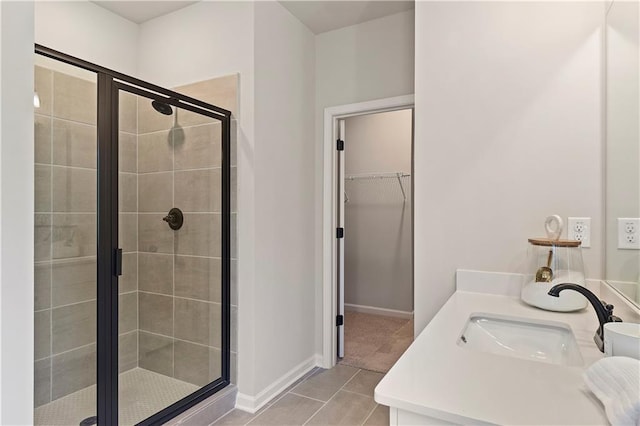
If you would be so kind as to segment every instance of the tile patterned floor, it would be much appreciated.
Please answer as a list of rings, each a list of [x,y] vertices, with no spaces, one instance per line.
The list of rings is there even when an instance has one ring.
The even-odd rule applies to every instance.
[[[182,398],[196,391],[198,386],[143,369],[135,368],[119,375],[119,409],[119,425],[132,425],[146,418]],[[93,385],[42,406],[35,409],[34,418],[35,425],[77,425],[85,418],[96,415],[96,386]]]
[[[413,320],[349,311],[345,311],[345,356],[340,360],[340,364],[383,373],[387,373],[413,341]]]
[[[374,388],[382,378],[383,374],[339,364],[328,370],[317,368],[292,385],[255,414],[251,414],[235,409],[216,421],[213,425],[255,426],[270,425],[286,426],[303,425],[335,425],[354,426],[358,425],[375,426],[387,426],[389,422],[389,408],[378,404],[373,400]]]

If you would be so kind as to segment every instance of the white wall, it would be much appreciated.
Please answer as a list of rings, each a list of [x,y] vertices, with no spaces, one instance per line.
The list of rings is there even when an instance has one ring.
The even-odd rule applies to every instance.
[[[110,12],[105,9],[87,1],[35,1],[35,42],[42,45],[123,73],[137,76],[137,47],[138,25]]]
[[[345,153],[346,157],[345,170],[346,175],[352,175],[376,172],[396,172],[400,171],[410,173],[412,165],[412,109],[401,110],[349,117],[345,119],[345,139],[349,139],[345,146]]]
[[[33,210],[34,187],[33,104],[33,31],[33,2],[0,2],[0,205],[2,212],[0,216],[0,424],[13,425],[33,423],[33,313],[34,306],[33,273],[33,239],[34,233]]]
[[[345,205],[345,304],[364,306],[407,312],[413,312],[411,197],[411,178],[400,178],[406,195],[405,201],[398,178],[345,180],[345,190],[349,200]],[[350,117],[345,120],[345,176],[375,173],[412,173],[412,109],[404,110]]]
[[[261,391],[295,366],[314,359],[314,240],[310,235],[314,225],[314,97],[315,93],[314,78],[315,57],[314,36],[310,31],[277,2],[257,2],[255,6],[255,100],[256,150],[255,277],[254,298],[255,344],[252,352],[255,357],[255,391]]]
[[[639,129],[640,122],[639,83],[640,72],[639,7],[638,2],[614,1],[607,16],[606,55],[607,82],[606,87],[607,142],[606,193],[607,245],[605,278],[610,281],[620,281],[637,282],[640,278],[640,251],[617,249],[618,229],[617,218],[640,218],[640,159]]]
[[[601,109],[601,39],[602,5],[596,2],[565,3],[543,2],[416,2],[415,219],[415,279],[416,333],[421,330],[453,292],[456,268],[511,272],[522,272],[529,237],[543,235],[543,221],[548,214],[592,217],[592,248],[584,250],[585,267],[588,278],[600,278],[602,274],[603,235]]]
[[[322,297],[323,267],[322,261],[323,251],[322,219],[323,203],[323,114],[326,107],[335,106],[414,93],[414,10],[397,14],[317,35],[315,40],[316,52],[316,73],[315,166],[315,206],[314,238],[316,242],[315,256],[316,300],[316,353],[322,353]]]
[[[254,5],[250,2],[214,1],[203,1],[177,11],[140,24],[138,48],[138,68],[141,78],[166,87],[174,87],[229,74],[240,73],[242,93],[240,101],[241,115],[249,114],[253,107],[253,96],[254,36]],[[252,117],[247,117],[247,125],[252,124]]]

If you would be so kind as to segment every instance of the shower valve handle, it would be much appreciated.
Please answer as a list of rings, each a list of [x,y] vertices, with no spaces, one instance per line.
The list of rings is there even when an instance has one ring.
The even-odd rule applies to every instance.
[[[179,209],[174,207],[169,211],[168,215],[163,218],[163,221],[167,222],[170,228],[174,230],[177,230],[181,228],[184,222],[184,217],[182,211]]]

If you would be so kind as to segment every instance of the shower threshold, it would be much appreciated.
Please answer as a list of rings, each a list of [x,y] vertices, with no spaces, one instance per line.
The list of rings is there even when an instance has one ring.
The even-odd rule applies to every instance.
[[[160,411],[170,405],[196,391],[201,387],[141,368],[135,368],[119,374],[119,425],[133,425]],[[96,407],[96,385],[93,385],[36,408],[34,421],[35,425],[79,425],[82,420],[95,415]]]

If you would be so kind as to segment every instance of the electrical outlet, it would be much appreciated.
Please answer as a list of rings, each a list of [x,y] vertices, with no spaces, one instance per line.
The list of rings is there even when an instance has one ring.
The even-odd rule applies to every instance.
[[[573,240],[581,241],[581,247],[586,248],[590,248],[591,222],[591,218],[587,217],[568,217],[568,239]]]
[[[618,218],[618,249],[629,249],[640,250],[640,218]]]

